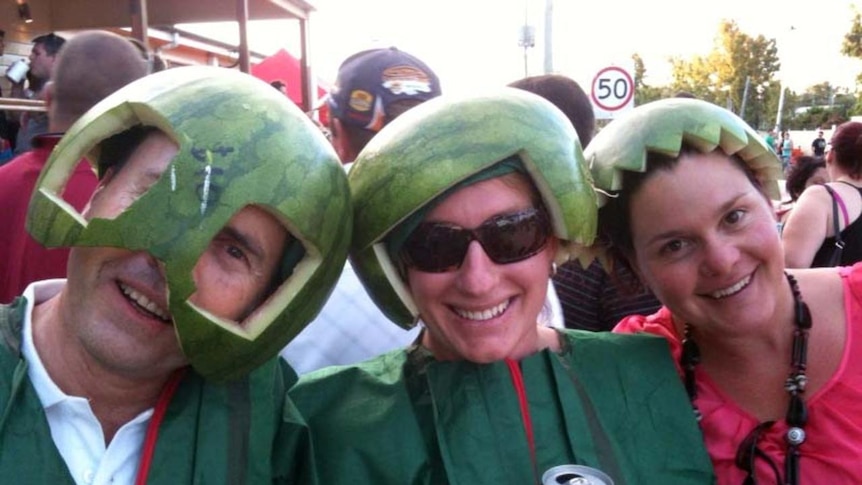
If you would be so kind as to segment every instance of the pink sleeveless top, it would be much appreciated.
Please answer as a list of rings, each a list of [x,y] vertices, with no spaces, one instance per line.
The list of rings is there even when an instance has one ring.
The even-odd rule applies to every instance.
[[[806,441],[800,446],[801,456],[800,464],[801,484],[862,485],[862,262],[850,267],[838,268],[843,279],[845,315],[848,323],[847,336],[840,364],[836,372],[818,392],[807,396],[809,419],[805,427]],[[734,465],[738,446],[759,422],[740,408],[720,391],[706,374],[699,368],[695,372],[697,387],[696,405],[703,415],[701,423],[705,441],[720,485],[741,485],[745,478],[745,473]],[[624,319],[615,327],[614,332],[623,333],[645,332],[659,335],[669,339],[674,359],[678,366],[681,349],[681,341],[673,326],[671,315],[667,308],[663,307],[651,316],[631,316]],[[787,430],[787,424],[782,419],[762,433],[757,445],[776,464],[783,478],[786,449],[784,437]],[[758,484],[773,484],[775,475],[765,459],[755,458]]]

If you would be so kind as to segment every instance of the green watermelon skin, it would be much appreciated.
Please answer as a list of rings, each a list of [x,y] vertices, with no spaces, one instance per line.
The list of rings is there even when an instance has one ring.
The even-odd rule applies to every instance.
[[[55,150],[31,200],[28,231],[47,246],[110,246],[147,251],[163,262],[169,289],[169,306],[184,353],[198,372],[213,380],[226,381],[247,373],[278,353],[318,313],[340,275],[347,254],[352,226],[352,212],[346,176],[331,146],[314,124],[289,100],[262,81],[226,69],[196,67],[171,69],[131,84],[99,104],[71,128]],[[271,212],[302,244],[306,253],[286,282],[242,325],[219,319],[187,301],[196,290],[191,271],[215,234],[244,206],[255,204]],[[138,123],[158,127],[178,143],[179,152],[161,178],[128,209],[113,220],[94,219],[88,223],[74,209],[57,201],[69,172],[84,154],[97,161],[99,142]]]
[[[452,186],[474,174],[512,155],[518,155],[541,193],[554,225],[554,232],[561,240],[573,243],[561,245],[558,260],[570,259],[574,246],[592,244],[596,228],[597,201],[576,133],[567,118],[552,104],[540,97],[520,90],[507,88],[480,96],[461,99],[441,96],[412,109],[385,127],[359,155],[348,176],[351,189],[355,215],[351,259],[361,280],[377,305],[395,323],[408,329],[417,322],[417,311],[408,290],[382,246],[385,236],[402,221]]]
[[[586,150],[585,155],[597,188],[603,191],[617,191],[621,189],[622,171],[645,171],[647,153],[651,151],[677,157],[684,141],[702,152],[709,152],[720,147],[726,154],[737,154],[750,166],[771,197],[778,199],[780,195],[777,181],[782,175],[781,164],[776,154],[769,149],[760,135],[735,114],[723,108],[701,100],[685,98],[670,98],[652,102],[638,107],[626,115],[613,121],[596,135]]]

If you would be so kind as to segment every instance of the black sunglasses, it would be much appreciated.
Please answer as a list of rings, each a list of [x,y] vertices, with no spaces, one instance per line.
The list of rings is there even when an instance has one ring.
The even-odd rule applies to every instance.
[[[547,215],[539,209],[530,208],[518,212],[492,217],[473,229],[466,229],[451,224],[436,222],[421,223],[412,233],[405,243],[400,255],[404,264],[423,272],[438,273],[455,270],[460,266],[472,241],[478,241],[489,258],[497,264],[507,264],[524,260],[536,254],[545,247],[551,232],[550,224]]]

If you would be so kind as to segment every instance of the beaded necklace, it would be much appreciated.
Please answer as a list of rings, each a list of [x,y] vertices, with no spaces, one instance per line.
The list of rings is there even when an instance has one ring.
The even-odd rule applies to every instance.
[[[756,483],[754,475],[754,457],[759,456],[767,459],[776,476],[777,484],[799,485],[800,453],[799,448],[806,438],[804,428],[807,421],[807,409],[803,396],[807,382],[806,376],[808,333],[812,324],[810,310],[803,300],[796,280],[792,275],[784,273],[790,286],[794,302],[794,329],[791,356],[791,370],[784,387],[790,398],[785,418],[788,428],[785,437],[787,448],[785,464],[785,479],[782,483],[777,468],[757,446],[757,441],[764,430],[769,428],[774,422],[770,421],[759,424],[743,441],[737,450],[736,466],[748,473],[743,485],[752,485]],[[695,405],[696,394],[695,369],[700,362],[700,354],[698,346],[691,336],[690,326],[686,323],[682,345],[683,349],[680,359],[680,364],[684,372],[684,383],[698,421],[702,420],[702,415]]]

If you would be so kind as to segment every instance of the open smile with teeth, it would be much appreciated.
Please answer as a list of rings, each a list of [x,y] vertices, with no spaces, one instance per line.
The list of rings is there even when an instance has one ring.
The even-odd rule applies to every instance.
[[[493,307],[478,311],[471,311],[453,307],[454,312],[463,318],[476,321],[480,321],[489,320],[498,316],[505,312],[511,302],[508,299],[503,302]]]
[[[729,287],[710,293],[709,294],[710,297],[716,299],[720,299],[728,297],[734,295],[742,290],[750,284],[752,277],[750,274],[738,282]]]
[[[159,308],[157,304],[139,292],[128,286],[121,283],[120,282],[119,287],[124,295],[140,310],[150,314],[154,317],[166,323],[170,323],[171,321],[170,317],[165,310]]]

